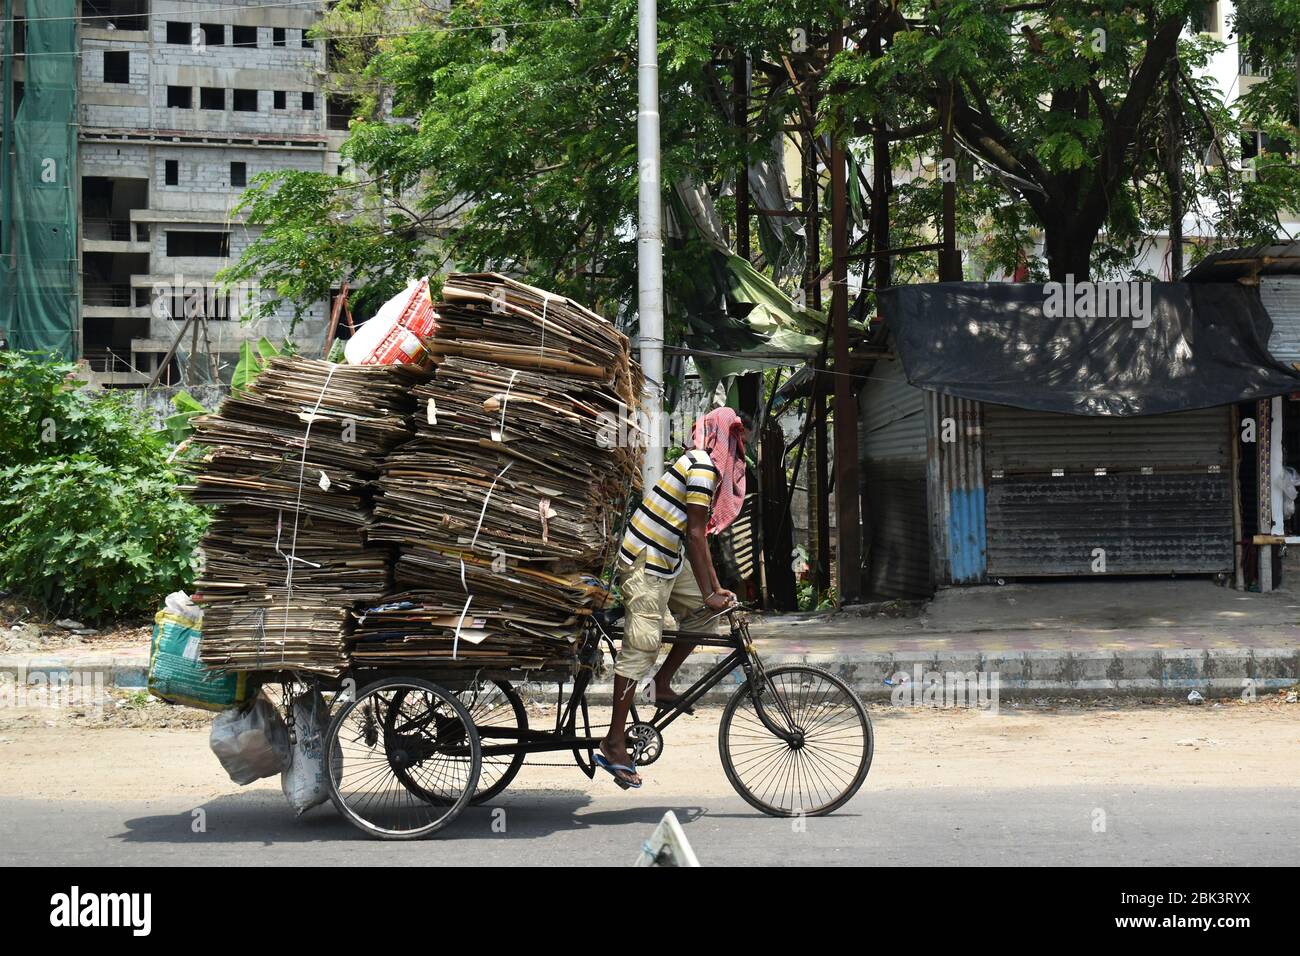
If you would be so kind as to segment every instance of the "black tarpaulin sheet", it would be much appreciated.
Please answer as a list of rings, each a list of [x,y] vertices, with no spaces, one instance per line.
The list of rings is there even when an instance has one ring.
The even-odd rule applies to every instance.
[[[1148,283],[1143,290],[1133,285],[1121,297],[1117,289],[1094,285],[1064,285],[1017,283],[933,283],[883,289],[879,301],[910,384],[962,398],[1043,411],[1085,415],[1139,416],[1222,405],[1300,391],[1300,373],[1274,360],[1266,348],[1272,323],[1255,289],[1234,283]]]

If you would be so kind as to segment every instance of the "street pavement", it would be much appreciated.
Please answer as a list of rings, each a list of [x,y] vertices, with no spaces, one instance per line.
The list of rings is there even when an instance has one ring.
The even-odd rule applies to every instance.
[[[650,794],[623,794],[597,780],[591,789],[508,793],[494,807],[470,808],[437,838],[417,843],[386,843],[365,839],[327,805],[294,820],[277,791],[261,790],[223,796],[201,803],[207,832],[193,833],[194,805],[174,797],[150,801],[104,801],[0,799],[0,865],[490,865],[539,866],[629,865],[665,811],[674,810],[703,865],[1019,865],[1300,865],[1300,790],[1289,788],[1024,787],[1013,789],[864,790],[837,815],[800,821],[765,818],[734,796],[675,794],[670,802]]]

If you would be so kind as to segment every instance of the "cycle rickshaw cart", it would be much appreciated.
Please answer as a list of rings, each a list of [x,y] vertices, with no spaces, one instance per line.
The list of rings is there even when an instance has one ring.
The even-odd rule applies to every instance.
[[[356,691],[339,698],[324,741],[330,797],[341,814],[366,834],[381,839],[415,839],[429,836],[451,824],[467,805],[490,801],[508,787],[530,755],[568,753],[589,779],[595,776],[594,754],[602,735],[593,733],[587,695],[606,648],[614,657],[616,631],[608,612],[597,612],[588,619],[576,644],[574,671],[528,672],[525,679],[531,683],[556,681],[558,706],[553,728],[531,728],[522,696],[511,682],[520,678],[521,671],[459,673],[435,668],[349,670],[343,677]],[[846,682],[824,670],[799,663],[766,668],[754,649],[743,609],[730,609],[707,619],[705,626],[726,616],[730,632],[665,630],[663,642],[711,646],[726,653],[670,706],[655,709],[652,718],[643,721],[633,706],[627,744],[638,769],[653,764],[664,751],[663,731],[739,667],[744,678],[724,706],[719,728],[719,752],[728,781],[750,805],[770,816],[824,815],[841,807],[860,789],[872,762],[874,738],[867,710]]]

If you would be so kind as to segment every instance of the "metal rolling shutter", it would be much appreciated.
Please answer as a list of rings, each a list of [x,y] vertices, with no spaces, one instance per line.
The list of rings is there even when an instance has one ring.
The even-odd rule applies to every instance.
[[[1080,417],[985,405],[984,427],[987,510],[988,574],[998,576],[1093,575],[1094,549],[1104,548],[1106,574],[1209,573],[1233,570],[1229,408],[1216,408],[1139,418]]]
[[[1261,300],[1273,321],[1273,330],[1268,343],[1269,351],[1277,361],[1287,363],[1300,362],[1300,276],[1260,277],[1260,292]]]
[[[873,598],[920,598],[933,594],[926,475],[926,417],[923,391],[908,384],[898,361],[877,361],[860,396],[859,436],[862,455],[861,477],[867,592]]]

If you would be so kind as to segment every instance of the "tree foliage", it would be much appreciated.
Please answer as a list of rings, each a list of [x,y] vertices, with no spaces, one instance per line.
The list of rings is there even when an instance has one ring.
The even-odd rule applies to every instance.
[[[117,394],[93,394],[81,388],[75,366],[31,353],[0,352],[0,501],[0,584],[44,603],[50,610],[98,619],[151,610],[168,591],[192,584],[196,548],[207,518],[180,493],[169,460],[170,446],[145,417]]]
[[[952,97],[952,124],[959,142],[1004,188],[982,219],[966,220],[966,229],[990,227],[1001,238],[1025,219],[1008,214],[1008,206],[1027,206],[1030,225],[1042,231],[1047,268],[1056,278],[1129,268],[1153,236],[1169,226],[1169,149],[1179,162],[1183,205],[1205,226],[1200,231],[1228,244],[1267,240],[1278,231],[1279,215],[1295,205],[1300,193],[1293,175],[1255,183],[1230,170],[1240,162],[1241,116],[1225,107],[1223,92],[1201,73],[1222,43],[1188,28],[1203,6],[1200,0],[1050,0],[1040,3],[1008,4],[985,0],[953,0],[941,3],[898,3],[879,29],[885,42],[879,58],[860,48],[847,52],[836,65],[830,80],[844,84],[833,107],[860,129],[864,117],[881,119],[894,129],[938,110],[945,96]],[[1265,28],[1280,47],[1294,50],[1300,41],[1300,22],[1274,20]],[[1293,100],[1279,115],[1291,116],[1294,105],[1294,61],[1280,66],[1266,86],[1275,95],[1289,76]],[[1230,167],[1205,165],[1216,139]],[[1166,131],[1171,113],[1181,120],[1175,140]],[[1022,238],[1004,251],[1025,252]],[[1292,121],[1286,132],[1293,143],[1296,132]],[[1000,256],[1003,270],[1015,265]]]
[[[1182,205],[1224,244],[1268,239],[1300,193],[1292,166],[1270,158],[1274,171],[1253,181],[1235,172],[1242,122],[1224,103],[1225,92],[1196,77],[1218,43],[1187,28],[1200,0],[1056,0],[1019,4],[980,0],[906,0],[846,6],[808,0],[663,0],[658,8],[664,198],[671,223],[665,266],[669,303],[679,325],[717,285],[701,272],[707,251],[682,214],[671,187],[684,182],[703,185],[723,218],[733,214],[732,190],[741,164],[771,153],[793,122],[815,107],[823,159],[830,136],[844,142],[855,165],[850,185],[856,231],[865,229],[873,147],[888,142],[888,166],[907,170],[889,192],[890,247],[932,242],[939,215],[940,106],[951,96],[953,126],[961,148],[957,222],[971,249],[969,278],[1026,266],[1033,275],[1108,272],[1127,267],[1169,225],[1171,149],[1179,164]],[[343,0],[322,29],[362,72],[356,91],[361,102],[345,148],[356,179],[297,172],[264,178],[248,194],[244,210],[267,230],[231,275],[263,278],[281,299],[306,305],[347,279],[374,300],[396,293],[405,277],[445,267],[507,269],[617,315],[633,300],[636,274],[636,6],[633,0],[472,0],[440,13],[421,3]],[[1246,0],[1242,16],[1271,39],[1261,45],[1274,70],[1245,100],[1283,141],[1296,142],[1292,97],[1300,19],[1272,12],[1296,0]],[[737,53],[747,56],[752,78],[746,139],[735,129],[731,95]],[[899,256],[893,281],[934,278],[934,255]],[[847,23],[847,50],[833,62],[827,54],[827,33],[836,22]],[[1205,165],[1216,142],[1230,164]],[[751,226],[760,235],[774,220],[756,212]],[[1181,118],[1175,143],[1166,132],[1172,114]],[[768,244],[755,261],[771,269]]]

